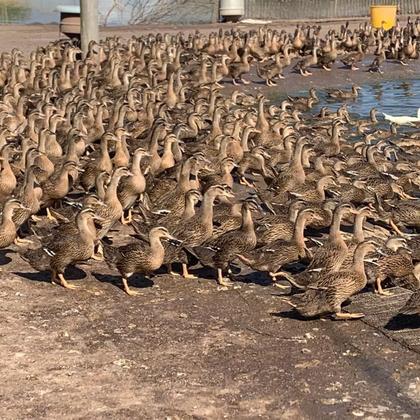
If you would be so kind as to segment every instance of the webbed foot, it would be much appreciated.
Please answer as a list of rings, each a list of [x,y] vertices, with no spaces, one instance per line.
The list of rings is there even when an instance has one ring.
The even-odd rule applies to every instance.
[[[186,264],[183,263],[182,266],[182,274],[183,278],[188,279],[197,279],[198,277],[188,272],[188,268]]]
[[[126,293],[130,296],[138,296],[142,294],[141,292],[130,289],[129,285],[128,287],[128,282],[126,278],[122,278],[123,288],[125,292]]]
[[[335,315],[336,319],[346,320],[351,319],[359,319],[365,316],[365,314],[361,313],[350,313],[336,312]]]

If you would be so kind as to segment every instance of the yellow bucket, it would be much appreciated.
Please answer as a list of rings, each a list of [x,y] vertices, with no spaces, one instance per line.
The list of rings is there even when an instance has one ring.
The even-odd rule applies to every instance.
[[[386,30],[390,29],[396,25],[396,21],[397,7],[396,5],[374,5],[370,7],[371,17],[371,23],[373,27],[378,28],[382,27]]]

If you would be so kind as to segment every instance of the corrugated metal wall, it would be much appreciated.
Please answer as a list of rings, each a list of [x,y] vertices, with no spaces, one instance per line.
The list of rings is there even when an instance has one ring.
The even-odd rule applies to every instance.
[[[388,0],[245,0],[245,17],[249,18],[264,19],[310,19],[339,18],[365,16],[369,16],[369,6],[375,4],[397,4],[397,2]],[[420,0],[398,0],[399,13],[404,14],[416,14],[420,13]]]

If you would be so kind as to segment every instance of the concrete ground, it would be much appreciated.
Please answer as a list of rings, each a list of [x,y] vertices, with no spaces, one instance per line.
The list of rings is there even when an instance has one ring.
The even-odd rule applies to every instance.
[[[46,418],[97,419],[107,418],[118,419],[132,418],[201,419],[214,418],[251,419],[258,418],[301,419],[340,418],[393,419],[418,418],[420,410],[420,375],[419,354],[384,334],[380,327],[363,321],[339,322],[328,319],[305,321],[295,318],[275,288],[260,274],[238,276],[238,290],[218,291],[212,273],[202,273],[199,280],[185,280],[161,274],[148,281],[133,281],[133,285],[142,288],[143,296],[130,298],[120,290],[119,278],[100,263],[92,261],[69,274],[80,289],[73,291],[50,285],[47,274],[34,273],[16,254],[16,247],[0,253],[0,378],[0,419]],[[0,51],[19,48],[26,52],[57,37],[57,26],[0,26]],[[339,69],[331,74],[315,70],[312,79],[290,74],[277,88],[289,92],[314,86],[360,82],[382,76]],[[385,77],[413,77],[419,69],[416,63],[406,68],[388,64]],[[141,33],[137,27],[107,29],[101,34],[128,36]],[[266,90],[256,83],[246,89]],[[156,27],[144,27],[141,31],[162,30]],[[171,27],[167,30],[179,31],[180,27]]]

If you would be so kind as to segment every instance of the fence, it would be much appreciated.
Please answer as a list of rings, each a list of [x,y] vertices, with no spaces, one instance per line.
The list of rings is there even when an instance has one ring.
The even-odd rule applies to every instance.
[[[369,15],[369,6],[375,4],[398,4],[399,14],[414,15],[420,13],[420,0],[401,0],[397,2],[388,0],[289,0],[245,0],[245,17],[257,19],[268,19],[272,20],[281,19],[294,19],[298,20],[309,19],[341,18],[352,17],[361,17]]]
[[[100,24],[119,25],[139,23],[143,20],[151,22],[169,22],[181,24],[188,23],[201,23],[216,22],[218,18],[218,8],[219,0],[98,0]],[[296,19],[294,20],[358,17],[367,16],[369,12],[369,6],[373,4],[395,4],[396,0],[245,0],[245,18],[277,20],[286,19]],[[54,10],[58,4],[67,5],[79,4],[79,0],[0,0],[0,24],[7,23],[43,23],[58,22],[59,14]],[[399,12],[406,15],[413,15],[420,14],[420,0],[398,0]]]

